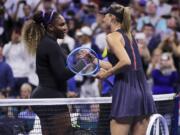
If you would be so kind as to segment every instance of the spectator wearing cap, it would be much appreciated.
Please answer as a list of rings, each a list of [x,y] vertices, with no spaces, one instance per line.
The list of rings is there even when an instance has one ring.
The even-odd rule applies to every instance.
[[[96,109],[94,109],[93,105],[86,105],[83,107],[85,107],[84,109],[80,109],[79,111],[80,113],[80,117],[79,115],[78,121],[79,125],[86,129],[90,129],[92,132],[96,132],[98,116],[98,112],[99,106],[94,105]],[[80,86],[79,87],[80,92],[80,97],[98,97],[100,96],[99,89],[99,80],[93,77],[86,77],[84,76],[83,78],[79,79],[78,76],[75,76],[74,78]],[[88,26],[83,26],[80,30],[76,32],[76,36],[77,36],[81,47],[91,48],[92,49],[98,54],[99,54],[99,57],[101,57],[101,55],[98,47],[93,43],[91,38],[93,33],[90,27]],[[92,116],[88,118],[90,119],[86,119],[84,118],[88,116]]]
[[[80,30],[76,32],[76,35],[78,38],[80,46],[89,48],[93,49],[98,55],[100,59],[101,58],[101,54],[99,49],[96,44],[93,43],[92,38],[93,31],[92,30],[89,26],[83,26]]]
[[[95,83],[98,84],[96,79],[89,77],[82,77],[84,78],[77,76],[76,75],[74,79],[78,82],[76,83],[80,84],[79,88],[80,90],[80,97],[94,97],[99,96],[98,92],[99,90],[98,86],[94,85]],[[81,29],[76,31],[76,37],[78,41],[79,44],[75,46],[79,47],[78,46],[82,47],[89,48],[93,49],[98,55],[99,58],[101,58],[101,54],[99,48],[93,43],[91,38],[92,36],[92,31],[90,27],[88,26],[83,26]],[[90,87],[90,84],[92,84],[93,90],[90,91],[92,92],[86,92],[87,88],[88,87],[84,87],[86,86]]]

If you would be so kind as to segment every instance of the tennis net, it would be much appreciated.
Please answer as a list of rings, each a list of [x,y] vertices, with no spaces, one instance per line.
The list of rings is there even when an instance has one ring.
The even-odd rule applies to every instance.
[[[0,99],[0,135],[35,135],[50,134],[54,135],[58,134],[59,135],[63,134],[68,135],[110,135],[109,126],[109,117],[112,97],[98,97],[94,98],[71,98],[55,99],[57,98],[49,99]],[[177,135],[178,117],[178,97],[174,94],[165,94],[161,95],[154,95],[153,97],[155,101],[158,111],[158,113],[162,114],[165,118],[168,124],[171,135]]]

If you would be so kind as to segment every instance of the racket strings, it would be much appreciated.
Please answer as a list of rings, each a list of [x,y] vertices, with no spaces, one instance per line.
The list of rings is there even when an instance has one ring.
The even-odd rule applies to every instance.
[[[96,53],[87,48],[82,48],[78,49],[71,53],[69,57],[68,58],[68,65],[72,71],[76,73],[76,74],[85,75],[90,75],[94,73],[95,73],[95,72],[98,68],[99,67],[98,64],[93,63],[94,58],[96,58]]]
[[[167,123],[165,123],[160,119],[159,118],[155,120],[151,128],[151,130],[150,134],[147,135],[167,135],[169,134],[165,131],[167,131],[166,128],[167,128],[165,124]]]

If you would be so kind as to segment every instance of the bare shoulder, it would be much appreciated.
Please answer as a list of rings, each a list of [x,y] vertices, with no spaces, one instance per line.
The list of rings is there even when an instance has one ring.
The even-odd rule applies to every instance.
[[[122,34],[118,32],[113,32],[107,35],[108,40],[110,37],[110,39],[113,38],[113,39],[122,37]]]
[[[124,44],[124,40],[122,34],[118,32],[113,32],[111,33],[106,36],[106,40],[109,42],[119,42],[119,41]]]

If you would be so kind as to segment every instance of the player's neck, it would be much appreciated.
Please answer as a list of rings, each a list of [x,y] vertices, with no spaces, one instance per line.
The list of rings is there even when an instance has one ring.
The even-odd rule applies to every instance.
[[[119,24],[113,24],[115,25],[111,25],[111,32],[114,32],[118,30],[119,29],[121,29],[121,25]]]
[[[54,39],[57,39],[56,35],[54,33],[50,32],[47,31],[47,34]]]

